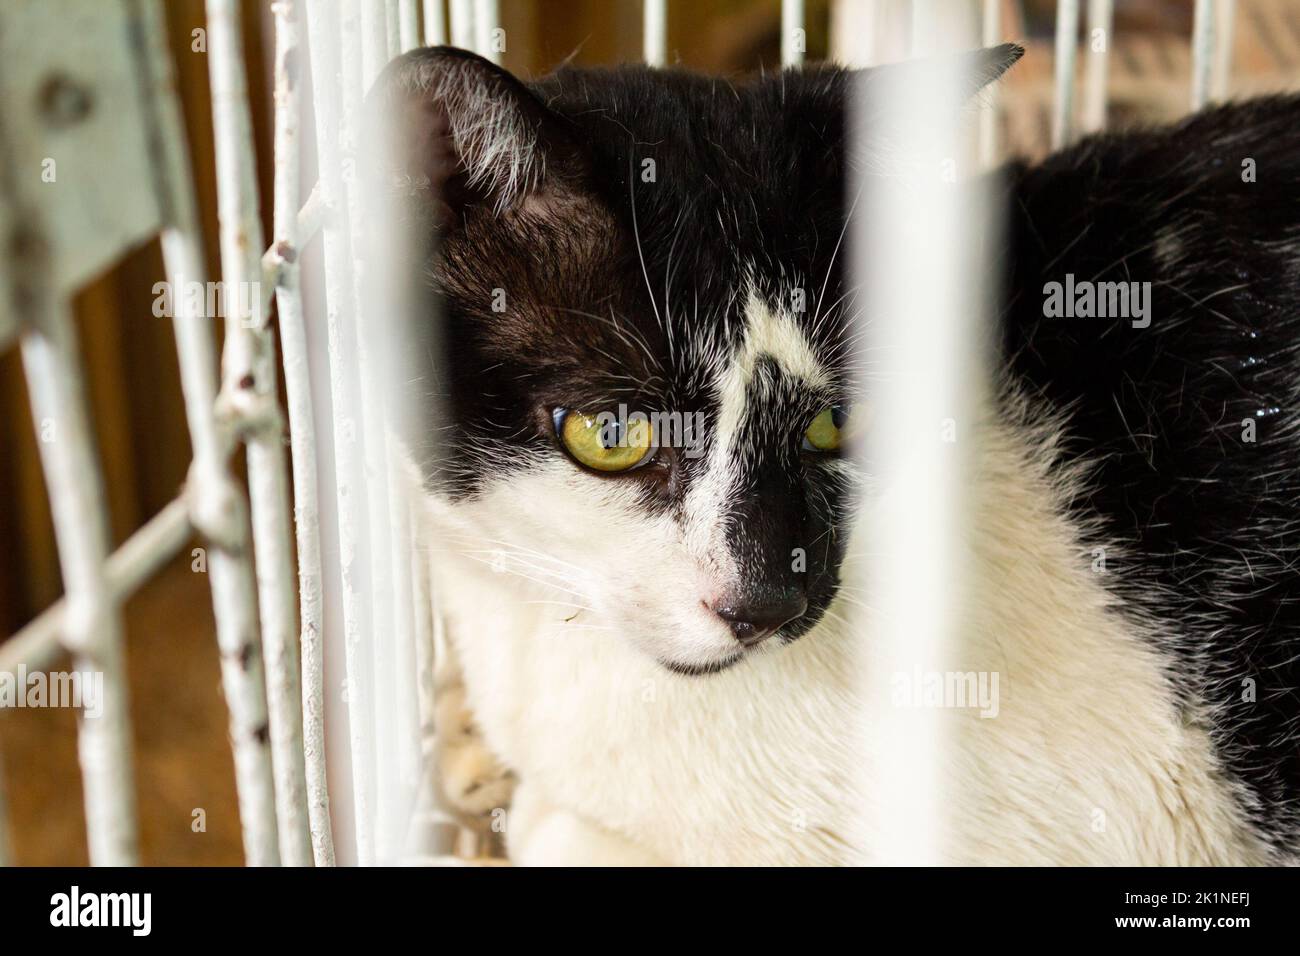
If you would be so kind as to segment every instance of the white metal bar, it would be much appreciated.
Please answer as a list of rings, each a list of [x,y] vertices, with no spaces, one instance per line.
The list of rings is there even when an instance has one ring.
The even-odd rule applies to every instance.
[[[474,50],[476,39],[476,34],[474,22],[475,9],[473,0],[451,0],[450,7],[450,27],[453,46],[468,50]]]
[[[1210,99],[1214,102],[1220,102],[1228,98],[1230,91],[1235,26],[1236,0],[1216,0],[1215,7],[1216,26],[1215,35],[1215,51],[1213,71],[1210,89]]]
[[[649,66],[660,67],[666,65],[667,49],[667,0],[643,0],[643,58]]]
[[[317,866],[335,865],[328,792],[324,712],[324,681],[322,571],[317,489],[318,469],[307,345],[299,276],[300,253],[311,233],[299,209],[301,186],[300,84],[292,73],[301,56],[297,0],[277,0],[273,7],[275,15],[275,124],[274,145],[275,173],[272,251],[281,264],[277,271],[276,298],[290,428],[299,591],[303,736],[307,800],[313,857]],[[320,194],[314,188],[302,214]]]
[[[1072,136],[1076,62],[1077,56],[1077,35],[1079,20],[1079,0],[1058,0],[1057,7],[1055,40],[1054,96],[1051,143],[1053,148],[1059,148],[1067,144]]]
[[[1086,132],[1101,131],[1106,125],[1108,101],[1108,65],[1112,41],[1113,19],[1113,0],[1088,0],[1087,15],[1085,81],[1081,120],[1081,129]]]
[[[496,32],[500,27],[500,0],[475,0],[474,24],[475,34],[475,48],[478,53],[494,63],[500,63],[502,59],[502,51],[496,49]]]
[[[387,29],[387,11],[384,4],[372,1],[360,3],[362,42],[362,77],[363,93],[368,91],[379,73],[389,60]]]
[[[288,479],[278,402],[275,347],[262,308],[262,295],[252,293],[261,278],[262,231],[258,211],[258,192],[243,54],[238,0],[207,0],[208,56],[213,113],[220,249],[227,308],[223,362],[225,381],[219,401],[223,414],[231,416],[246,443],[259,612],[261,621],[281,863],[303,867],[313,862],[307,808],[292,557],[288,509]],[[240,306],[231,310],[232,295]]]
[[[404,53],[420,46],[420,11],[416,0],[400,0],[399,13],[400,52]]]
[[[368,866],[374,859],[370,788],[373,775],[371,690],[362,647],[363,630],[371,628],[370,607],[359,587],[357,558],[360,515],[356,477],[360,472],[355,417],[357,410],[355,390],[346,371],[353,348],[351,318],[355,303],[351,280],[352,262],[348,216],[342,177],[340,119],[344,82],[340,65],[338,8],[322,0],[309,0],[308,17],[320,177],[323,198],[335,211],[324,232],[326,306],[333,426],[344,635],[356,846],[358,862]]]
[[[394,655],[392,701],[397,733],[397,779],[400,789],[417,787],[422,766],[418,715],[417,662],[411,557],[414,545],[409,503],[403,490],[399,462],[393,460],[388,469],[389,525],[391,529],[391,555],[389,565],[392,574],[393,634]]]
[[[219,432],[214,412],[217,397],[215,348],[210,318],[199,313],[190,295],[173,295],[175,332],[186,416],[194,455],[187,490],[193,524],[208,539],[208,576],[212,588],[224,694],[227,706],[246,861],[249,865],[275,865],[279,860],[264,681],[255,607],[255,591],[249,552],[245,499],[227,470],[228,439]],[[161,248],[168,282],[172,290],[184,290],[203,280],[203,258],[187,147],[159,11],[151,4],[143,6],[147,20],[144,33],[151,46],[153,127],[150,146],[166,216]]]
[[[330,211],[321,198],[320,190],[314,185],[306,200],[296,214],[297,223],[296,228],[296,240],[301,246],[305,246],[323,227]],[[297,0],[290,0],[295,4]]]
[[[423,0],[423,20],[424,42],[426,46],[435,46],[447,44],[446,14],[443,0]]]
[[[781,0],[781,61],[783,67],[798,66],[804,62],[806,47],[805,13],[803,0]]]
[[[985,102],[980,117],[980,159],[982,167],[990,167],[996,163],[1000,155],[999,129],[1001,106],[999,83],[989,84],[984,91]],[[985,48],[994,46],[1002,42],[1003,32],[1001,13],[1002,0],[983,0],[982,21],[982,41]]]
[[[430,568],[426,560],[426,552],[419,548],[412,548],[409,557],[411,572],[412,611],[414,624],[415,684],[421,757],[425,768],[411,821],[411,829],[408,839],[408,853],[442,856],[452,853],[458,829],[455,822],[439,803],[440,792],[435,780],[437,744],[436,710],[437,650],[439,645],[438,618],[435,611]],[[422,529],[414,503],[409,503],[411,529]]]
[[[369,594],[371,613],[370,647],[373,660],[371,701],[378,715],[388,711],[392,702],[389,693],[396,679],[393,651],[395,643],[390,518],[388,496],[389,485],[385,399],[387,380],[378,367],[378,354],[371,339],[376,326],[365,305],[372,299],[367,290],[372,268],[356,228],[365,215],[358,175],[362,106],[359,84],[355,81],[361,67],[361,51],[353,0],[344,3],[340,29],[340,49],[343,85],[342,108],[339,118],[339,142],[343,158],[342,184],[352,230],[353,322],[355,349],[352,357],[360,386],[357,401],[348,414],[359,414],[363,435],[364,486]],[[374,739],[375,773],[369,782],[379,799],[390,800],[395,777],[396,739],[376,722]],[[376,841],[377,859],[390,859],[392,850]],[[376,838],[385,835],[376,829]]]
[[[129,538],[105,563],[105,583],[113,600],[118,603],[134,592],[155,572],[171,559],[194,533],[189,518],[190,503],[183,497],[170,503]],[[12,672],[21,664],[30,670],[47,668],[61,651],[66,630],[67,601],[60,600],[0,645],[0,671]]]
[[[387,62],[401,53],[401,30],[398,0],[383,0],[385,11]]]
[[[103,674],[103,709],[99,718],[79,720],[78,747],[82,771],[90,861],[95,866],[132,865],[137,862],[137,839],[128,706],[119,608],[105,580],[108,539],[107,512],[100,469],[95,456],[73,321],[68,303],[46,303],[40,326],[22,337],[22,356],[57,540],[66,596],[65,643],[73,650],[75,670]]]
[[[951,70],[864,85],[864,102],[855,103],[854,153],[879,149],[880,136],[888,135],[894,155],[884,171],[860,162],[849,225],[855,236],[853,289],[863,289],[861,348],[855,366],[864,370],[854,389],[870,405],[872,422],[863,464],[871,475],[855,536],[871,546],[845,560],[845,573],[867,589],[866,610],[859,614],[862,758],[857,787],[870,796],[858,842],[868,863],[924,865],[946,861],[942,767],[950,763],[950,724],[937,709],[899,707],[893,690],[897,676],[943,671],[958,654],[961,577],[964,468],[982,400],[971,366],[979,352],[983,273],[973,258],[983,248],[981,224],[971,211],[969,189],[936,188],[936,173],[946,160],[967,169],[959,121],[966,93]],[[947,49],[962,40],[954,20],[935,17],[921,21],[933,35],[914,37],[919,49]],[[953,441],[944,439],[951,421]]]
[[[1192,48],[1192,81],[1191,104],[1193,110],[1199,110],[1208,104],[1213,62],[1215,27],[1213,5],[1212,0],[1195,0]]]

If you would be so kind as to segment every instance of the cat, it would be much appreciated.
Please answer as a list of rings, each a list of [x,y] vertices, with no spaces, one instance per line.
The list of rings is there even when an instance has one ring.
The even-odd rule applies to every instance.
[[[871,756],[854,742],[858,666],[873,653],[869,629],[849,626],[855,599],[842,583],[860,557],[857,463],[836,449],[865,414],[849,392],[847,276],[836,238],[845,234],[849,96],[869,72],[812,66],[738,83],[679,70],[565,68],[529,84],[467,51],[439,47],[409,52],[387,68],[367,103],[392,144],[383,168],[413,296],[427,296],[429,343],[406,351],[419,400],[441,408],[443,427],[406,436],[439,615],[448,637],[443,782],[450,804],[477,821],[506,811],[508,856],[518,864],[825,865],[872,861],[873,836],[859,822],[872,800]],[[981,410],[970,516],[974,582],[962,611],[962,670],[1001,675],[996,717],[945,710],[954,749],[938,772],[946,817],[943,861],[958,864],[1254,864],[1294,862],[1300,846],[1300,207],[1300,97],[1277,96],[1206,110],[1168,128],[1093,136],[1032,166],[1015,160],[992,175],[1010,216],[999,252],[998,387]],[[973,93],[1000,76],[1023,52],[1010,44],[947,60]],[[1134,322],[1095,318],[1101,284],[1134,281]],[[801,312],[788,307],[795,285],[829,305]]]

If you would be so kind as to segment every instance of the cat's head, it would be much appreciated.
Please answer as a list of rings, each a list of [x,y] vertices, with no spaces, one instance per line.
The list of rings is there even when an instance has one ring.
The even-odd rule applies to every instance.
[[[371,106],[392,121],[386,177],[395,214],[407,224],[408,262],[440,304],[433,367],[411,373],[426,396],[443,402],[444,429],[411,439],[430,491],[446,503],[456,529],[440,546],[499,569],[574,626],[604,628],[674,670],[700,674],[727,667],[761,644],[769,649],[804,634],[825,615],[836,596],[859,469],[845,450],[869,421],[853,383],[857,380],[845,272],[846,99],[857,74],[835,68],[785,72],[743,84],[678,71],[565,69],[530,86],[473,54],[439,47],[404,55],[382,77]],[[972,88],[995,77],[1020,54],[1013,46],[971,58]]]

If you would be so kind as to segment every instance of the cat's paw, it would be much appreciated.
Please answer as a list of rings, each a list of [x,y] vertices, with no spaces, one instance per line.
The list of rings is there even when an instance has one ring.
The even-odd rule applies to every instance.
[[[436,713],[437,745],[436,758],[439,783],[445,807],[466,825],[481,832],[490,830],[496,816],[510,805],[516,780],[487,747],[475,724],[467,703],[463,686],[457,684],[442,688],[438,695]]]

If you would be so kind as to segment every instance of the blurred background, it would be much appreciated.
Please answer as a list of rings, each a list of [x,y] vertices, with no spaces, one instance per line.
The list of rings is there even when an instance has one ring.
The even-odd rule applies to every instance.
[[[192,567],[188,548],[131,600],[125,608],[143,863],[169,865],[242,863],[242,855],[208,584]],[[153,316],[154,284],[164,278],[160,249],[155,241],[137,250],[81,291],[75,305],[109,507],[114,547],[178,494],[190,457],[171,323]],[[10,349],[0,359],[0,642],[60,598],[61,586],[57,554],[19,355]],[[14,859],[21,864],[84,864],[87,860],[73,711],[57,709],[0,711],[0,749],[7,782]],[[1109,78],[1111,128],[1176,118],[1188,110],[1193,0],[1117,0]],[[583,65],[636,63],[642,51],[641,0],[500,0],[507,45],[503,65],[524,77],[540,75],[567,61]],[[685,68],[734,76],[776,68],[780,61],[780,0],[668,0],[668,60]],[[1003,83],[1003,140],[1009,152],[1036,157],[1047,150],[1052,96],[1054,0],[1004,0],[1003,35],[1024,43],[1029,53]],[[194,49],[194,31],[204,27],[203,0],[168,0],[164,5],[190,145],[206,243],[208,275],[218,277],[213,144],[206,55]],[[1300,0],[1237,0],[1229,96],[1300,89]],[[271,21],[268,3],[244,0],[243,23],[266,231],[270,235]],[[851,29],[871,0],[806,0],[807,60],[843,58],[830,44],[832,21]],[[951,0],[952,16],[968,18],[976,36],[979,3]],[[206,831],[193,832],[193,810],[206,810]],[[51,5],[91,3],[96,0],[47,0]]]

